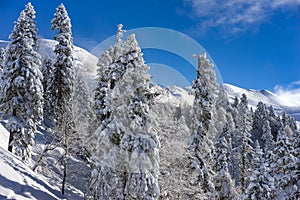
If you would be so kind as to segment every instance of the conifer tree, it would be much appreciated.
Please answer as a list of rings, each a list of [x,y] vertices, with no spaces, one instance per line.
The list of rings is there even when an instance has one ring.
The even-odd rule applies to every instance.
[[[0,77],[1,75],[4,67],[5,59],[5,49],[4,48],[0,48]]]
[[[71,28],[71,24],[70,19],[66,10],[63,4],[61,4],[56,8],[56,12],[54,15],[54,19],[51,20],[52,25],[51,29],[58,31],[57,35],[53,37],[58,43],[55,47],[54,51],[57,55],[57,59],[54,65],[55,69],[54,74],[55,77],[54,82],[53,89],[56,93],[56,100],[54,101],[56,104],[55,108],[56,128],[55,126],[56,132],[55,136],[60,145],[65,151],[62,159],[61,159],[63,167],[63,172],[62,194],[64,194],[66,177],[67,177],[67,157],[69,156],[70,150],[74,141],[73,134],[75,130],[74,123],[74,117],[72,111],[72,95],[74,83],[74,74],[73,51],[73,42]]]
[[[250,168],[251,164],[250,160],[252,155],[253,155],[253,149],[251,145],[252,141],[250,132],[252,128],[251,123],[252,125],[252,118],[250,112],[248,108],[248,102],[247,98],[245,94],[243,94],[241,98],[240,102],[238,106],[239,116],[237,123],[237,135],[239,143],[237,147],[237,150],[239,154],[240,154],[238,159],[239,159],[240,177],[240,185],[242,190],[244,190],[246,186],[246,178],[249,174],[248,169]]]
[[[134,35],[130,35],[124,44],[124,50],[120,56],[120,62],[115,65],[119,70],[115,71],[112,75],[113,80],[110,80],[113,85],[109,93],[110,98],[107,100],[111,114],[111,119],[104,130],[98,129],[99,138],[97,145],[96,155],[99,160],[99,167],[94,170],[92,174],[97,174],[98,180],[97,190],[94,197],[100,199],[157,199],[159,195],[158,182],[158,155],[159,141],[153,124],[155,120],[154,116],[149,106],[152,98],[150,87],[150,76],[147,72],[149,68],[144,62],[141,50],[136,40]],[[123,64],[125,72],[118,68],[117,64]]]
[[[55,17],[51,20],[52,25],[51,30],[58,30],[57,35],[53,38],[59,43],[55,47],[54,51],[57,55],[57,59],[54,64],[55,68],[55,79],[54,83],[56,87],[57,94],[56,109],[57,126],[63,126],[64,120],[61,116],[69,109],[65,109],[66,107],[70,107],[70,103],[72,92],[73,92],[74,78],[73,49],[73,42],[71,28],[71,24],[70,19],[66,10],[63,4],[60,4],[56,9]]]
[[[225,132],[223,132],[220,136],[217,143],[215,145],[216,170],[216,174],[214,178],[215,190],[217,200],[218,199],[237,199],[238,195],[234,187],[234,183],[228,171],[229,151],[230,150],[227,141],[225,137]]]
[[[208,193],[208,196],[213,192],[214,188],[212,181],[213,174],[212,165],[212,143],[209,138],[211,133],[210,131],[212,120],[212,110],[215,104],[215,97],[214,97],[217,86],[216,81],[216,76],[214,71],[212,68],[213,66],[208,59],[205,53],[202,55],[198,55],[198,67],[197,76],[192,85],[195,95],[195,99],[193,104],[192,113],[191,137],[190,141],[189,148],[193,153],[193,162],[192,166],[196,171],[198,175],[196,180],[194,184],[199,184],[204,193]]]
[[[260,102],[257,105],[255,110],[253,114],[253,119],[252,132],[251,130],[252,136],[250,137],[254,140],[253,141],[257,140],[261,143],[259,144],[263,144],[262,141],[262,135],[263,131],[262,128],[265,121],[268,120],[267,117],[267,111],[266,106],[264,103]]]
[[[273,199],[275,190],[274,183],[274,179],[270,174],[271,169],[270,169],[269,165],[265,161],[263,157],[263,153],[261,149],[257,140],[256,139],[255,146],[255,151],[254,156],[252,160],[252,165],[250,169],[249,169],[251,174],[247,177],[248,182],[249,182],[244,195],[244,199],[250,200],[259,199],[264,200]]]
[[[276,138],[279,128],[280,125],[277,120],[277,116],[272,105],[268,107],[268,119],[271,130],[271,132],[273,136],[274,140],[276,140]]]
[[[276,195],[277,199],[291,199],[296,197],[297,192],[299,196],[298,180],[299,182],[299,166],[297,166],[297,158],[293,155],[294,149],[293,144],[291,141],[290,135],[286,135],[287,130],[282,129],[278,134],[276,144],[274,151],[275,156],[274,161],[275,161],[274,168],[274,175],[276,183],[275,185],[276,189]],[[298,163],[299,165],[299,160]]]
[[[46,57],[43,62],[42,70],[43,78],[42,84],[44,89],[44,120],[49,119],[51,120],[55,119],[55,111],[56,101],[55,103],[56,97],[56,87],[54,83],[55,79],[55,68],[53,64],[53,60],[51,58],[47,57]]]
[[[28,24],[28,33],[32,36],[30,36],[33,40],[33,47],[37,52],[37,42],[38,38],[37,33],[38,30],[36,26],[36,18],[35,13],[36,13],[33,7],[30,2],[28,2],[24,10],[24,12],[27,18]]]
[[[264,146],[265,154],[269,154],[272,153],[274,146],[273,136],[272,136],[271,132],[271,128],[269,124],[269,121],[267,120],[265,120],[262,128],[262,141],[264,142]]]
[[[14,28],[10,36],[10,42],[7,49],[6,56],[6,60],[1,80],[2,83],[0,101],[0,106],[6,115],[11,116],[8,123],[8,128],[10,132],[9,143],[9,151],[13,152],[22,157],[23,160],[28,160],[31,155],[31,148],[34,143],[34,133],[36,129],[36,125],[42,117],[43,94],[43,90],[41,82],[42,75],[39,69],[40,65],[41,65],[40,56],[34,49],[34,40],[32,37],[31,28],[33,21],[29,21],[30,18],[24,9],[15,23]]]
[[[75,152],[85,159],[87,159],[90,155],[89,149],[90,143],[90,141],[88,140],[91,136],[93,121],[95,120],[95,116],[94,111],[92,108],[92,100],[88,91],[88,87],[86,82],[85,79],[81,73],[80,73],[76,76],[73,95],[73,107],[75,127],[78,139]]]
[[[102,53],[100,57],[97,65],[99,66],[98,71],[98,79],[97,86],[95,90],[95,107],[97,119],[99,121],[102,128],[105,128],[106,124],[109,123],[110,117],[110,111],[107,104],[107,96],[110,90],[114,88],[116,82],[122,77],[126,70],[127,65],[126,64],[126,58],[125,58],[130,51],[124,49],[125,44],[122,40],[124,30],[122,30],[123,25],[119,23],[117,31],[117,43],[112,47]]]

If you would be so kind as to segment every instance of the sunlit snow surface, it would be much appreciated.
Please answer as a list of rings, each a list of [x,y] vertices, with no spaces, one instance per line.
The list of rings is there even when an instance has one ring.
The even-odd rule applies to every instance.
[[[59,189],[54,187],[48,183],[44,181],[36,174],[22,162],[17,158],[13,155],[5,150],[0,146],[0,199],[15,199],[20,200],[35,199],[39,200],[43,199],[47,200],[64,199],[60,194]]]

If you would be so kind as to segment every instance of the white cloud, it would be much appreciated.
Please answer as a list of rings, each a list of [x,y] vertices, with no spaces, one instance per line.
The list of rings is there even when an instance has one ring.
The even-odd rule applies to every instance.
[[[204,29],[216,27],[221,28],[228,33],[237,33],[247,31],[250,29],[257,28],[262,23],[268,21],[275,11],[282,10],[289,10],[296,9],[300,4],[300,0],[235,0],[183,0],[187,3],[192,6],[192,12],[195,17],[199,18],[200,24],[200,28]]]
[[[286,87],[281,86],[277,85],[276,85],[274,89],[276,94],[283,100],[290,101],[288,102],[293,102],[293,105],[296,106],[300,106],[300,80],[298,81],[296,81],[290,84]]]

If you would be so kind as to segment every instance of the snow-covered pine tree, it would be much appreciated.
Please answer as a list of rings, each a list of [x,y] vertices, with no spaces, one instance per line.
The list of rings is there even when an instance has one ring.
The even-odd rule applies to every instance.
[[[269,121],[267,120],[265,120],[263,125],[262,128],[262,140],[264,144],[264,149],[265,155],[268,155],[272,153],[274,148],[275,144],[273,140],[273,137],[271,133],[271,128],[269,124]]]
[[[263,131],[262,128],[265,121],[268,120],[267,117],[267,111],[266,106],[264,103],[260,102],[257,105],[255,110],[253,114],[253,118],[252,133],[252,137],[251,137],[253,141],[254,141],[258,140],[262,145],[262,143],[261,139]]]
[[[215,198],[218,199],[238,199],[238,194],[235,189],[234,187],[234,183],[228,170],[229,155],[229,151],[230,149],[227,142],[226,137],[226,132],[224,131],[220,136],[216,144],[215,145],[215,151],[216,165],[215,163],[216,174],[214,178],[215,190]]]
[[[273,135],[274,140],[276,140],[277,135],[279,128],[280,124],[278,124],[277,118],[278,118],[276,114],[272,105],[268,107],[268,119],[270,126],[272,135]]]
[[[227,112],[231,109],[228,107],[231,107],[229,103],[228,98],[226,92],[223,88],[221,88],[217,90],[218,95],[217,96],[215,106],[216,104],[215,109],[213,109],[213,117],[213,122],[216,133],[219,134],[222,132],[223,132],[223,128],[226,123],[226,116]]]
[[[299,182],[299,165],[297,167],[298,159],[294,155],[294,150],[293,143],[291,140],[291,135],[286,135],[289,130],[281,129],[278,134],[276,144],[274,151],[275,156],[274,161],[275,162],[274,167],[273,173],[275,178],[276,184],[275,183],[276,191],[275,195],[277,199],[291,199],[295,198],[297,194],[299,195],[298,180]],[[287,127],[286,125],[287,129],[290,129]]]
[[[48,119],[52,120],[55,119],[56,93],[56,87],[54,83],[55,79],[55,68],[53,64],[53,60],[49,57],[46,57],[43,62],[42,70],[43,78],[42,85],[43,83],[44,93],[44,120],[48,120]]]
[[[80,155],[83,159],[88,159],[86,158],[90,156],[90,151],[89,147],[91,142],[87,139],[91,138],[92,126],[95,119],[95,114],[93,109],[92,100],[89,93],[88,88],[88,86],[83,75],[84,74],[78,73],[76,77],[75,82],[73,96],[73,112],[75,112],[74,117],[75,115],[74,123],[75,121],[75,129],[77,134],[78,142],[76,149],[76,153]]]
[[[4,48],[0,48],[0,77],[1,75],[4,67],[5,61],[5,49]]]
[[[259,199],[262,200],[266,200],[273,199],[275,190],[274,183],[274,179],[270,174],[271,169],[270,168],[267,162],[264,160],[262,151],[257,140],[256,139],[255,146],[255,151],[254,156],[252,160],[252,165],[250,169],[249,170],[251,174],[247,177],[248,182],[249,182],[247,187],[245,191],[243,199],[250,200],[255,200]]]
[[[96,154],[100,171],[94,171],[93,174],[98,173],[99,185],[97,185],[97,192],[94,198],[103,199],[157,199],[159,195],[158,182],[158,156],[159,141],[154,126],[155,118],[149,106],[152,98],[150,90],[150,76],[148,72],[149,67],[144,64],[140,47],[139,47],[134,35],[130,35],[124,45],[124,50],[121,56],[121,63],[125,64],[126,70],[121,77],[117,81],[113,82],[114,86],[109,95],[108,103],[112,119],[107,125],[104,130],[98,129],[100,131]],[[118,75],[116,73],[113,77]]]
[[[229,154],[228,161],[228,172],[230,173],[231,177],[234,177],[235,173],[235,163],[233,145],[233,140],[235,132],[235,125],[233,121],[232,115],[229,111],[226,115],[227,122],[224,125],[222,134],[223,134],[227,142]]]
[[[96,64],[100,67],[97,69],[98,73],[97,85],[95,89],[95,101],[94,106],[98,122],[100,123],[104,123],[105,119],[109,119],[110,113],[108,110],[105,99],[107,98],[109,87],[109,81],[110,79],[109,74],[110,65],[115,61],[113,60],[115,56],[113,55],[114,51],[114,50],[111,46],[110,48],[102,53],[99,59],[98,64]]]
[[[54,17],[51,21],[52,25],[51,29],[58,31],[57,35],[53,37],[58,43],[55,47],[54,51],[57,55],[57,59],[54,65],[55,69],[54,74],[55,78],[54,83],[56,94],[55,118],[56,118],[56,132],[55,136],[57,141],[59,142],[59,146],[63,148],[65,152],[61,160],[63,168],[63,173],[62,194],[64,194],[65,184],[66,179],[67,175],[67,158],[69,155],[72,144],[75,141],[73,135],[75,127],[74,126],[74,117],[72,111],[72,95],[74,84],[74,74],[73,51],[73,42],[71,28],[71,24],[70,19],[66,10],[63,4],[60,4],[56,9]]]
[[[242,96],[240,102],[238,106],[239,116],[237,119],[236,127],[237,125],[236,131],[238,144],[236,148],[237,148],[237,153],[239,153],[238,159],[239,161],[239,170],[240,178],[239,176],[241,190],[244,191],[246,187],[247,183],[246,182],[246,178],[249,174],[248,170],[251,166],[251,158],[253,154],[253,149],[251,145],[252,141],[250,137],[251,137],[252,121],[252,119],[250,111],[248,108],[248,102],[247,98],[245,94],[242,94]]]
[[[205,52],[203,55],[198,55],[198,67],[197,76],[192,85],[194,91],[195,97],[191,114],[192,115],[191,136],[189,144],[189,149],[194,153],[193,157],[192,168],[196,170],[197,177],[193,184],[199,184],[201,190],[209,196],[212,195],[214,188],[212,181],[213,174],[212,165],[212,149],[213,147],[210,134],[212,119],[212,110],[215,105],[215,94],[217,86],[216,81],[216,76],[214,70],[212,69],[213,65],[208,59]]]
[[[55,68],[55,79],[54,84],[56,87],[57,95],[56,93],[57,98],[56,105],[56,111],[57,127],[61,127],[65,120],[60,117],[64,114],[66,110],[69,110],[65,107],[71,107],[70,102],[73,90],[74,81],[74,77],[73,50],[73,42],[71,28],[71,22],[67,12],[63,4],[60,4],[56,9],[55,17],[51,20],[52,25],[51,30],[58,30],[57,35],[53,38],[59,43],[55,47],[54,51],[57,55],[57,59],[54,64]]]
[[[33,22],[28,20],[29,18],[24,10],[23,10],[15,23],[14,28],[10,36],[10,42],[8,45],[6,55],[6,59],[1,80],[2,83],[0,101],[1,103],[0,108],[6,115],[10,116],[8,124],[8,128],[10,132],[9,143],[9,151],[12,151],[21,156],[23,160],[28,160],[31,155],[30,149],[34,143],[34,133],[36,129],[36,125],[41,118],[42,120],[43,94],[43,90],[41,82],[42,75],[39,69],[40,65],[41,65],[40,56],[33,48],[34,42],[30,28]]]
[[[98,75],[97,86],[95,90],[95,105],[94,105],[97,118],[102,128],[105,128],[106,124],[109,123],[110,117],[110,111],[108,110],[108,106],[106,101],[109,91],[113,89],[117,81],[122,77],[126,70],[126,61],[125,57],[129,52],[125,50],[123,46],[125,45],[122,39],[123,34],[124,30],[122,30],[123,25],[119,23],[117,31],[117,43],[112,47],[102,53],[99,59],[98,64]]]
[[[33,39],[33,46],[34,50],[37,50],[37,42],[38,38],[37,33],[38,30],[36,26],[36,19],[35,12],[34,8],[30,2],[28,2],[24,10],[25,14],[27,18],[28,24],[28,33],[32,35],[29,37]]]

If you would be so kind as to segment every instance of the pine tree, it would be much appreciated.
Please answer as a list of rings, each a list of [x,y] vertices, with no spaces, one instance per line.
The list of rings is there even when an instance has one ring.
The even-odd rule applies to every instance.
[[[74,136],[73,136],[75,129],[74,121],[74,117],[72,111],[72,95],[74,84],[74,75],[73,52],[73,42],[71,28],[71,24],[70,19],[66,10],[63,4],[61,4],[56,8],[56,12],[54,15],[54,19],[51,20],[52,25],[51,30],[58,30],[57,35],[53,37],[58,43],[55,47],[54,51],[57,55],[57,59],[54,65],[55,69],[54,76],[55,76],[54,83],[55,89],[52,90],[56,92],[56,100],[54,101],[56,104],[55,108],[56,128],[56,133],[55,137],[59,144],[65,151],[62,159],[61,159],[63,167],[63,173],[62,194],[64,194],[65,184],[66,179],[67,175],[67,157],[69,156],[70,150],[74,141]]]
[[[253,118],[252,133],[252,137],[253,141],[258,140],[262,145],[262,139],[261,139],[263,131],[262,128],[264,123],[267,119],[267,111],[266,106],[264,103],[260,102],[257,105],[255,112],[254,110]]]
[[[0,77],[1,75],[4,67],[5,61],[5,49],[4,48],[0,48]]]
[[[247,178],[249,183],[245,191],[244,198],[245,199],[254,200],[259,199],[264,200],[273,199],[275,190],[274,183],[274,179],[270,174],[271,169],[270,169],[269,165],[265,161],[263,157],[263,153],[261,149],[257,140],[256,139],[255,146],[255,152],[254,156],[252,160],[252,165],[250,169],[249,169],[251,173]]]
[[[250,132],[252,128],[251,123],[252,125],[252,120],[250,112],[248,108],[248,102],[247,98],[245,94],[243,94],[241,98],[240,102],[238,106],[239,116],[237,123],[237,135],[239,143],[237,147],[237,150],[240,155],[239,156],[239,162],[240,182],[241,189],[244,190],[246,186],[246,178],[249,174],[248,170],[250,167],[251,162],[250,161],[251,157],[253,153],[253,149],[251,145],[252,141]]]
[[[91,138],[92,127],[91,127],[95,118],[94,110],[92,109],[93,105],[92,104],[92,100],[88,91],[88,87],[86,82],[82,74],[80,73],[78,74],[77,74],[74,88],[73,97],[73,110],[75,118],[74,120],[75,124],[75,128],[77,135],[78,140],[78,144],[76,146],[76,151],[74,151],[78,154],[79,153],[82,158],[87,159],[90,155],[90,150],[92,149],[89,149],[90,143],[89,139]]]
[[[54,83],[55,79],[55,68],[53,64],[53,60],[51,58],[47,57],[46,57],[43,62],[42,70],[43,78],[42,84],[44,89],[44,120],[50,119],[51,120],[55,119],[55,111],[56,101],[55,103],[56,97],[56,87]]]
[[[268,155],[266,154],[271,154],[273,150],[274,146],[273,136],[272,136],[271,132],[271,128],[269,124],[269,121],[267,120],[265,120],[262,128],[262,141],[264,142],[264,146],[265,154]]]
[[[225,132],[223,132],[220,136],[217,143],[215,145],[216,170],[216,174],[214,178],[215,189],[216,193],[216,198],[219,199],[237,199],[238,195],[234,187],[234,183],[228,171],[229,153],[230,148],[229,147],[226,138]]]
[[[212,178],[213,174],[212,165],[212,143],[209,138],[211,133],[210,131],[212,120],[212,114],[211,110],[213,109],[215,102],[215,97],[214,97],[217,86],[215,73],[212,68],[213,66],[207,58],[206,53],[198,56],[198,67],[197,76],[192,85],[195,94],[195,98],[192,110],[192,120],[193,122],[191,126],[191,138],[189,148],[194,154],[192,167],[196,170],[197,174],[197,179],[194,184],[199,184],[202,190],[209,195],[213,192],[213,187]]]
[[[150,85],[150,76],[147,72],[149,68],[143,61],[142,54],[134,35],[130,35],[124,44],[124,50],[120,60],[125,66],[126,71],[121,73],[123,76],[118,76],[118,73],[114,73],[112,82],[113,88],[109,93],[110,98],[107,99],[112,119],[107,125],[104,130],[98,128],[99,139],[97,145],[96,155],[99,160],[98,167],[91,173],[98,177],[98,181],[97,190],[94,197],[101,199],[157,199],[159,195],[158,182],[158,155],[159,141],[153,125],[155,119],[150,107],[151,96]]]
[[[71,28],[71,24],[70,19],[66,10],[63,4],[60,4],[56,9],[55,17],[51,20],[52,25],[51,30],[58,30],[57,35],[53,38],[59,43],[55,47],[54,51],[57,55],[57,59],[54,64],[55,68],[55,84],[57,93],[56,112],[57,123],[58,127],[61,126],[64,120],[61,117],[66,110],[65,107],[70,107],[70,101],[73,90],[74,81],[74,77],[73,52],[73,42]]]
[[[285,135],[289,130],[282,129],[278,134],[276,144],[274,151],[275,156],[274,161],[275,161],[274,168],[274,175],[276,183],[275,188],[276,186],[276,195],[278,199],[293,199],[298,192],[299,196],[299,189],[297,186],[299,178],[299,164],[297,167],[297,158],[293,155],[294,149],[293,144],[291,141],[291,136]]]
[[[114,51],[112,47],[102,53],[100,59],[99,57],[98,65],[99,67],[97,71],[98,71],[98,75],[97,86],[95,90],[95,105],[94,105],[96,113],[97,119],[99,122],[103,123],[110,117],[110,113],[108,110],[106,103],[106,99],[108,94],[110,77],[109,76],[109,71],[110,67],[114,61],[113,62],[114,54],[113,56]]]
[[[28,24],[28,33],[32,35],[29,37],[33,39],[33,46],[34,50],[37,50],[37,46],[36,44],[38,39],[37,32],[38,30],[36,26],[36,21],[35,23],[36,18],[35,13],[36,13],[33,7],[29,1],[26,6],[24,10],[24,12],[27,18]]]
[[[2,83],[0,100],[1,104],[0,106],[6,115],[11,116],[8,123],[8,128],[10,132],[9,143],[9,151],[14,151],[17,155],[21,156],[23,160],[28,160],[31,155],[31,148],[34,143],[34,133],[36,129],[36,125],[42,117],[43,96],[43,90],[41,82],[42,75],[38,67],[41,65],[40,56],[33,48],[34,42],[30,28],[33,22],[27,20],[29,19],[24,9],[15,23],[14,28],[10,36],[10,42],[7,49],[6,56],[6,60],[1,80]]]
[[[280,124],[278,124],[277,117],[277,116],[272,105],[268,107],[268,120],[270,124],[271,130],[271,132],[273,136],[274,140],[276,139]]]
[[[95,90],[95,107],[97,119],[99,121],[102,128],[105,128],[106,124],[108,124],[110,119],[110,110],[108,110],[107,100],[107,96],[110,90],[114,88],[116,82],[122,77],[126,70],[127,64],[126,58],[127,54],[132,53],[124,48],[125,44],[122,40],[122,37],[124,30],[122,30],[123,25],[119,23],[117,33],[117,43],[112,47],[102,53],[100,57],[97,65],[99,66],[98,71],[98,81],[97,86]]]

